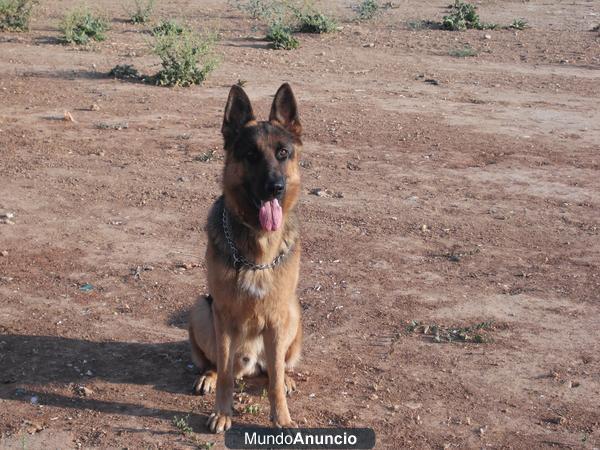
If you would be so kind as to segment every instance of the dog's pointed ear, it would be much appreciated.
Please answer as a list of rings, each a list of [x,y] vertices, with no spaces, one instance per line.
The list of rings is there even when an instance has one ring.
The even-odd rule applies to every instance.
[[[225,109],[222,127],[222,133],[224,137],[226,149],[234,141],[236,136],[244,126],[255,119],[250,101],[244,90],[239,86],[233,85],[230,90]]]
[[[271,109],[269,120],[271,122],[275,122],[281,125],[294,135],[300,137],[302,130],[301,124],[299,120],[297,104],[292,90],[288,82],[281,85],[276,94]]]

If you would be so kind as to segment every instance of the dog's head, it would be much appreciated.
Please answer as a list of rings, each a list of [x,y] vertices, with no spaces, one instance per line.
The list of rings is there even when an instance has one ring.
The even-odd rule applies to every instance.
[[[301,129],[295,97],[289,84],[285,83],[278,90],[273,101],[268,121],[256,122],[249,98],[241,87],[235,85],[231,88],[225,109],[222,129],[226,159],[223,178],[225,199],[228,207],[247,225],[263,231],[275,231],[281,227],[286,216],[294,207],[298,199],[300,188],[300,180],[298,164],[301,147]]]

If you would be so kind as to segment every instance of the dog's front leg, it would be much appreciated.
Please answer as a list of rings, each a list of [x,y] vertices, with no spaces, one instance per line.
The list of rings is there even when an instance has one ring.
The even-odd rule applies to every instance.
[[[287,404],[285,391],[285,357],[287,346],[284,340],[286,335],[283,331],[273,327],[268,327],[264,333],[265,355],[267,364],[269,384],[268,392],[271,410],[271,419],[274,426],[279,428],[286,427],[297,427],[296,423],[291,420]]]
[[[232,334],[226,325],[225,326],[216,313],[213,316],[215,329],[217,353],[217,382],[216,391],[215,412],[210,415],[207,424],[210,430],[215,433],[220,433],[227,430],[231,427],[231,420],[233,408],[233,395],[234,383],[232,349]]]

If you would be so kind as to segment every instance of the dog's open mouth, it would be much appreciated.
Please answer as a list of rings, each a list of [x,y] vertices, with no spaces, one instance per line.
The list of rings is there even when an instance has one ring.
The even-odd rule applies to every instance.
[[[261,202],[259,210],[259,219],[261,226],[264,231],[275,231],[279,229],[281,225],[282,221],[282,209],[277,198],[270,200]]]

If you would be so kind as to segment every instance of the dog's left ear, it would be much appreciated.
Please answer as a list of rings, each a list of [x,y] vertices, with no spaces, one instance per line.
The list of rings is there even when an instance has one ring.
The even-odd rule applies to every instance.
[[[281,125],[297,137],[300,137],[302,131],[302,127],[298,115],[298,111],[296,101],[292,90],[288,82],[281,85],[276,94],[273,102],[269,118],[269,122],[275,122]]]

